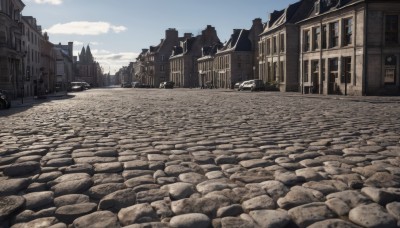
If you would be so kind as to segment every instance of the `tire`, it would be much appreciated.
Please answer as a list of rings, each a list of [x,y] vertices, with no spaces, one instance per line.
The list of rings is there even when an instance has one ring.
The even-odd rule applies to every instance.
[[[0,111],[2,109],[6,109],[7,107],[6,102],[2,100],[0,100]]]

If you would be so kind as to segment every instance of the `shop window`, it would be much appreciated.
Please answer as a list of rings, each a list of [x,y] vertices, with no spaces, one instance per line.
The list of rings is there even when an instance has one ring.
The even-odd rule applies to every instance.
[[[303,81],[305,82],[309,82],[309,62],[307,59],[305,62],[304,60],[303,67]]]
[[[387,84],[395,84],[396,82],[396,78],[397,70],[396,68],[397,64],[397,60],[396,56],[392,55],[388,55],[390,56],[386,56],[385,60],[384,71],[384,83]]]
[[[397,15],[386,15],[385,20],[385,43],[390,45],[391,44],[398,44],[399,38],[399,16]]]
[[[343,73],[341,75],[341,83],[347,83],[347,84],[351,83],[351,65],[352,65],[351,61],[351,57],[343,57],[342,62],[343,60]]]
[[[333,78],[337,78],[338,76],[338,58],[331,58],[333,59],[329,59],[329,72],[332,77]]]

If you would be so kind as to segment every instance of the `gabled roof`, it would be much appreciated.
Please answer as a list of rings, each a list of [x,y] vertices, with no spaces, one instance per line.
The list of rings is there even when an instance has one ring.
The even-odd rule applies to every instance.
[[[252,49],[252,45],[250,40],[249,39],[249,32],[251,31],[244,29],[235,29],[230,39],[226,42],[222,48],[218,50],[218,53],[228,51],[251,51]]]
[[[270,19],[267,23],[265,27],[263,32],[259,35],[261,35],[265,34],[282,26],[288,24],[294,24],[304,19],[308,16],[310,12],[313,7],[315,0],[300,0],[300,1],[289,5],[288,7],[280,11],[275,11],[270,15]]]
[[[364,2],[366,0],[315,0],[315,3],[307,18],[310,18],[315,17],[319,15],[331,12],[348,6],[352,4],[360,2]]]

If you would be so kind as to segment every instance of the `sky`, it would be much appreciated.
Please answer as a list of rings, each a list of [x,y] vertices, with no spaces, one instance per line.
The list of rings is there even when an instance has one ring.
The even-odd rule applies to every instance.
[[[170,0],[22,0],[26,6],[22,12],[22,16],[34,16],[37,20],[37,24],[41,26],[43,31],[48,33],[50,41],[55,44],[62,43],[74,42],[74,55],[78,55],[82,48],[89,45],[95,60],[100,63],[104,72],[113,74],[124,66],[128,66],[129,62],[133,62],[143,48],[148,48],[159,44],[161,39],[165,38],[165,29],[174,28],[178,30],[180,37],[185,33],[197,35],[209,25],[215,26],[219,39],[223,42],[228,40],[234,29],[250,29],[253,19],[261,18],[264,23],[268,21],[269,14],[275,10],[281,10],[298,0]]]

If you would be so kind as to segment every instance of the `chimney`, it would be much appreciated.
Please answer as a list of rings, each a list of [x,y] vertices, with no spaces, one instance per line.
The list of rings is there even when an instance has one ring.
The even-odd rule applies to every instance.
[[[178,31],[174,28],[170,28],[166,30],[165,34],[165,38],[168,39],[178,39]]]
[[[184,38],[187,39],[191,38],[193,35],[192,33],[184,33]]]
[[[73,57],[73,42],[68,42],[68,48],[69,56],[72,57]]]

